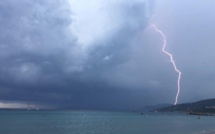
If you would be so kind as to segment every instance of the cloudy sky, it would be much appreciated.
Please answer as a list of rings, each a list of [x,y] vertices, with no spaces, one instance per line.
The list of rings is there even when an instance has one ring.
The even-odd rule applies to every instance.
[[[174,103],[177,90],[177,73],[175,72],[168,56],[162,53],[162,37],[155,31],[151,25],[153,23],[166,34],[167,42],[167,50],[173,54],[178,69],[182,71],[181,87],[181,91],[178,102],[181,103],[195,101],[208,98],[215,98],[215,64],[214,60],[215,40],[215,26],[215,1],[209,0],[131,0],[59,0],[0,0],[0,107],[26,107],[30,105],[37,107],[50,107],[80,109],[123,110],[128,110],[137,109],[146,105],[152,105],[162,103]]]

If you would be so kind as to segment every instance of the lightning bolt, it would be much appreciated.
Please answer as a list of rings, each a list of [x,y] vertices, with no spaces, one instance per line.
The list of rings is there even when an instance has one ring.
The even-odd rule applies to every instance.
[[[157,32],[162,36],[163,40],[163,45],[162,49],[163,53],[167,54],[169,56],[175,70],[178,74],[177,87],[178,85],[177,93],[175,99],[175,103],[173,104],[177,105],[178,101],[178,99],[180,92],[180,86],[181,74],[180,70],[178,70],[174,60],[173,57],[173,55],[167,51],[165,50],[167,42],[166,43],[166,38],[162,31],[157,28],[155,24],[152,24],[152,25],[156,31]]]

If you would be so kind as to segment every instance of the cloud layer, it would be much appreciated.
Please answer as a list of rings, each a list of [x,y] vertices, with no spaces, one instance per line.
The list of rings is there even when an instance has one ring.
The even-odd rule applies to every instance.
[[[2,100],[21,101],[43,103],[49,103],[55,105],[68,105],[70,101],[74,101],[72,105],[81,105],[85,89],[90,90],[86,92],[98,93],[97,88],[105,90],[111,90],[100,85],[106,84],[111,87],[125,81],[119,76],[114,75],[122,64],[131,56],[130,51],[135,39],[142,30],[147,26],[150,13],[149,3],[145,0],[125,1],[117,1],[95,0],[88,2],[82,0],[78,1],[76,0],[64,1],[60,0],[48,1],[39,0],[35,1],[21,0],[18,4],[13,0],[4,0],[0,2],[0,22],[1,26],[0,39],[0,59],[1,65],[0,70],[1,94],[0,96]],[[116,80],[111,79],[115,76]]]
[[[16,105],[21,107],[29,105],[37,107],[67,107],[75,109],[113,109],[115,110],[136,109],[146,105],[162,103],[173,103],[177,90],[177,74],[174,70],[168,56],[162,53],[162,37],[148,24],[151,22],[155,23],[165,34],[167,38],[167,50],[172,53],[176,62],[177,66],[182,72],[181,89],[181,93],[179,97],[179,103],[184,102],[194,101],[206,98],[212,98],[215,93],[214,74],[214,46],[215,38],[213,37],[215,29],[212,25],[215,21],[214,10],[215,2],[208,0],[204,1],[200,0],[193,1],[161,0],[154,1],[150,0],[93,0],[89,1],[83,0],[36,0],[32,1],[26,0],[21,0],[18,2],[14,0],[0,0],[0,73],[0,105],[11,107]]]

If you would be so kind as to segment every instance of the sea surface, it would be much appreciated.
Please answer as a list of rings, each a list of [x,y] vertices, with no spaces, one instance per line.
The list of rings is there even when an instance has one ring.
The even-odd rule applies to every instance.
[[[199,120],[196,116],[177,114],[169,114],[165,113],[159,114],[148,114],[146,113],[142,115],[139,113],[106,112],[82,111],[24,111],[10,111],[0,111],[0,134],[198,134],[212,132],[215,130],[215,116],[201,116]]]

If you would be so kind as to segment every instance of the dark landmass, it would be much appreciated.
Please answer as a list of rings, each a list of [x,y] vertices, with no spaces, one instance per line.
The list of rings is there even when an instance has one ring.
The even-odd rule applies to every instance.
[[[205,100],[202,100],[197,102],[191,103],[187,103],[175,105],[170,106],[157,109],[158,110],[154,110],[154,111],[165,112],[184,112],[191,115],[215,115],[215,99],[209,99]]]

